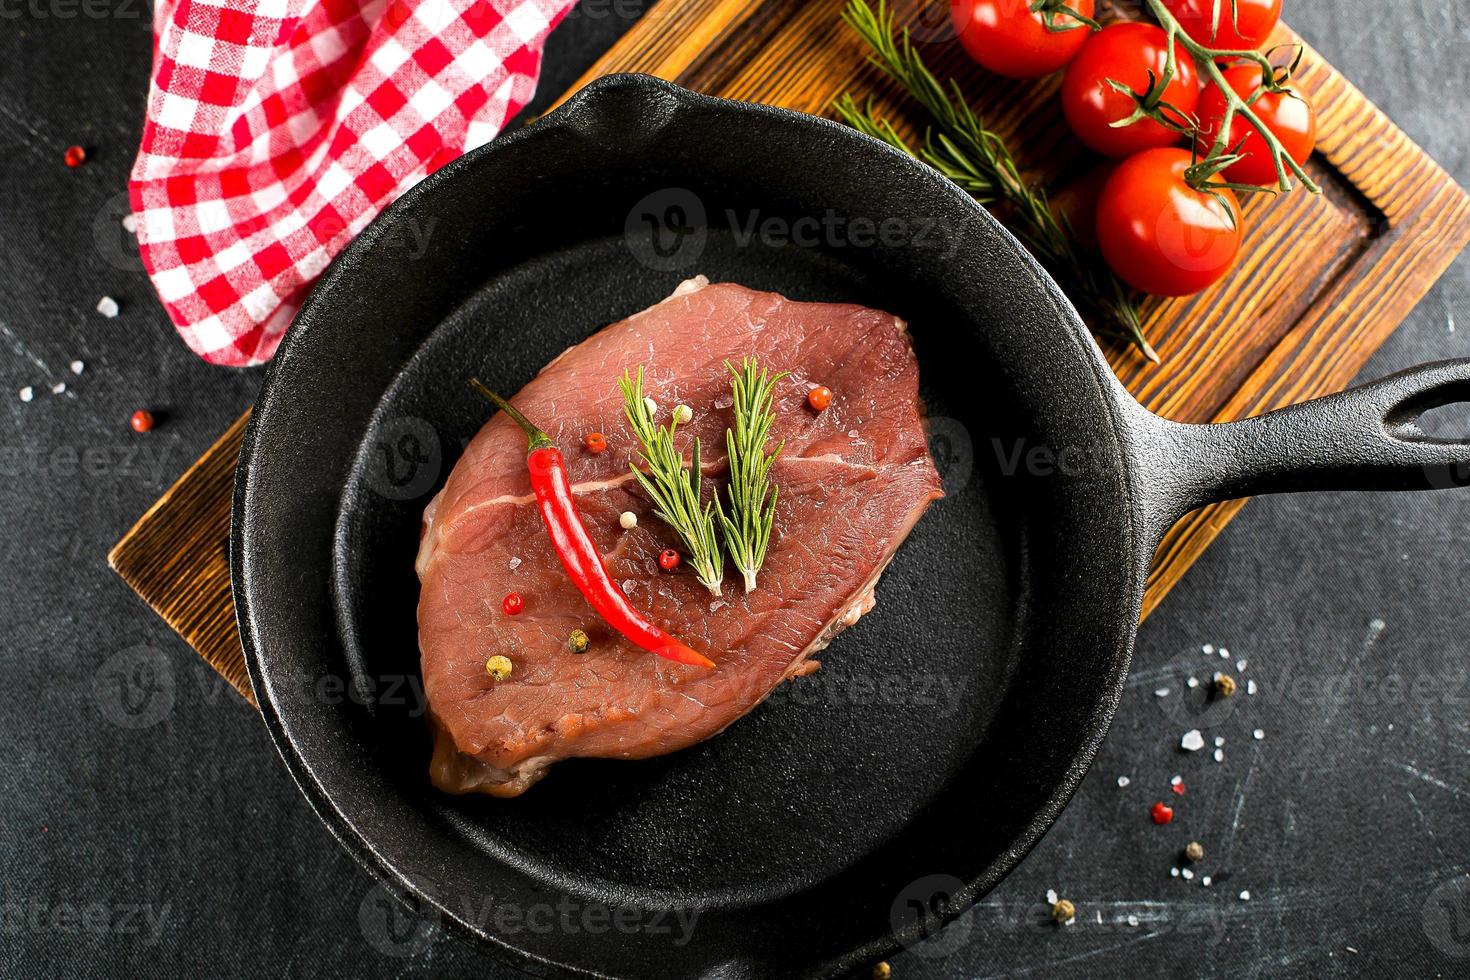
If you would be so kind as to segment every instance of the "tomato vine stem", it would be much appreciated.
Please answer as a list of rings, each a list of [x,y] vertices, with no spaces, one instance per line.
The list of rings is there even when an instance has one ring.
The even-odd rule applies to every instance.
[[[1165,32],[1168,40],[1166,65],[1157,83],[1160,92],[1174,78],[1177,70],[1177,46],[1182,45],[1194,61],[1202,76],[1217,86],[1225,100],[1225,112],[1220,122],[1219,131],[1206,157],[1206,163],[1229,154],[1229,138],[1235,117],[1239,115],[1260,134],[1271,152],[1277,175],[1277,186],[1281,192],[1292,190],[1290,175],[1295,175],[1310,193],[1321,194],[1321,188],[1291,156],[1277,137],[1253,110],[1251,102],[1241,97],[1226,81],[1216,59],[1248,60],[1261,66],[1263,86],[1271,90],[1279,90],[1276,71],[1267,55],[1258,50],[1223,50],[1209,48],[1190,37],[1162,0],[1145,0],[1149,10]],[[1219,24],[1220,0],[1215,0],[1214,23]]]

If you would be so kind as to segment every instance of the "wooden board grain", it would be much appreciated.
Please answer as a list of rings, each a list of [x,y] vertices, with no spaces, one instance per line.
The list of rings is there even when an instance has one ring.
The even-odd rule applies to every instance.
[[[1298,79],[1319,112],[1319,143],[1310,168],[1325,194],[1252,199],[1246,207],[1247,230],[1241,263],[1225,283],[1197,297],[1148,303],[1146,331],[1164,359],[1154,367],[1118,344],[1104,348],[1119,377],[1144,404],[1167,417],[1194,422],[1233,420],[1342,389],[1470,240],[1470,196],[1309,46]],[[645,71],[707,93],[823,114],[842,91],[873,98],[903,132],[914,133],[920,124],[902,95],[865,62],[861,43],[839,20],[843,0],[661,0],[579,83],[612,71]],[[231,479],[245,419],[227,432],[133,528],[108,557],[118,573],[248,699],[251,695],[234,623],[227,560]],[[1057,107],[1055,79],[1039,83],[1006,82],[980,73],[946,37],[939,4],[908,0],[895,5],[903,22],[913,24],[927,58],[941,77],[957,77],[991,128],[1007,137],[1026,170],[1062,187],[1091,165],[1067,138]],[[1239,509],[1240,500],[1193,512],[1168,535],[1157,556],[1143,607],[1147,616]],[[1283,25],[1276,41],[1300,41]]]

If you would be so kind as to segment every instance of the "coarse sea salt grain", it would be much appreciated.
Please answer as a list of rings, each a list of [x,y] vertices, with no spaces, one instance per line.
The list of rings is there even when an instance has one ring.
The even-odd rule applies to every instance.
[[[34,390],[32,386],[25,386],[19,390],[18,395],[22,402],[29,402],[33,400],[34,396]]]
[[[85,364],[80,360],[74,360],[69,365],[70,369],[74,375],[81,375],[85,369]]]
[[[1203,653],[1207,655],[1215,653],[1216,647],[1212,644],[1206,643],[1201,648]]]
[[[1257,728],[1252,732],[1254,740],[1263,740],[1265,735],[1264,730]]]
[[[1204,739],[1202,734],[1199,730],[1195,729],[1184,734],[1180,743],[1180,747],[1186,751],[1192,752],[1197,751],[1204,746]]]
[[[1242,901],[1249,901],[1251,898],[1251,894],[1249,890],[1242,890],[1239,894],[1239,899]]]
[[[51,393],[58,395],[65,393],[67,389],[66,382],[58,382],[51,386]]]
[[[1216,763],[1223,762],[1224,754],[1222,749],[1216,748],[1213,754],[1213,758]]]
[[[514,570],[522,564],[522,559],[517,556],[513,556],[508,563],[509,570]]]
[[[130,233],[136,233],[138,225],[136,215],[130,213],[122,216],[121,223],[124,230]]]
[[[1191,676],[1186,681],[1188,687],[1192,689],[1197,688],[1199,683],[1198,678]]]
[[[1223,736],[1216,736],[1214,739],[1214,746],[1219,747],[1224,746],[1225,740]]]
[[[1176,786],[1180,785],[1183,781],[1181,775],[1174,775],[1170,780],[1170,786]]]
[[[716,398],[713,404],[714,408],[721,410],[729,408],[733,405],[733,395],[725,394]]]
[[[1191,870],[1186,868],[1181,870],[1181,876],[1186,880],[1192,880],[1194,877],[1194,872]]]
[[[117,301],[109,296],[103,296],[97,303],[96,310],[105,317],[110,318],[114,318],[119,315],[120,309]]]
[[[1154,691],[1155,696],[1160,698],[1168,696],[1170,693],[1170,689],[1166,687],[1164,688],[1159,688]]]
[[[1211,886],[1212,880],[1210,876],[1206,875],[1201,878],[1201,884],[1206,887]]]
[[[629,579],[630,580],[624,580],[621,584],[621,588],[625,595],[631,596],[637,587],[637,583],[633,580]]]
[[[1247,683],[1247,694],[1252,695],[1256,694],[1258,690],[1258,684],[1253,680],[1249,680]]]
[[[1245,671],[1248,665],[1248,659],[1242,658],[1236,662],[1236,667],[1238,672],[1241,672]]]
[[[1140,924],[1139,916],[1130,914],[1126,920],[1129,926],[1136,927]]]
[[[1170,868],[1170,873],[1172,877],[1180,877],[1180,868],[1176,866]]]
[[[1121,788],[1126,787],[1131,783],[1131,779],[1127,776],[1119,776],[1117,780],[1117,785]]]
[[[1050,904],[1055,905],[1058,900],[1058,893],[1053,889],[1046,891],[1046,901]]]

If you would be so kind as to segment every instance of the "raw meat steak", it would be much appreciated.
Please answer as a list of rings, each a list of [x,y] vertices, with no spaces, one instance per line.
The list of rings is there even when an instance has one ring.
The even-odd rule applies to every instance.
[[[499,412],[481,429],[426,512],[417,568],[422,587],[418,612],[422,667],[435,738],[431,777],[445,791],[516,796],[567,757],[642,758],[672,752],[708,738],[754,708],[783,680],[816,668],[808,658],[873,607],[876,579],[930,502],[943,494],[929,453],[917,394],[918,368],[903,322],[889,314],[853,305],[802,303],[701,277],[681,285],[671,297],[562,353],[511,400],[563,448],[582,516],[614,579],[653,622],[718,662],[715,670],[665,661],[631,644],[601,621],[568,578],[541,525],[528,482],[524,433]],[[727,562],[723,595],[715,599],[684,564],[673,574],[658,569],[658,552],[679,542],[656,516],[627,469],[638,449],[624,417],[617,378],[646,364],[646,392],[658,402],[661,423],[678,403],[694,409],[694,422],[679,428],[679,447],[698,434],[704,447],[705,497],[723,486],[725,429],[733,423],[727,361],[737,364],[748,354],[773,369],[792,372],[776,386],[776,420],[771,445],[786,441],[771,478],[781,487],[774,532],[757,590],[745,595],[739,573]],[[497,684],[486,674],[486,659],[499,653],[514,662],[513,676]],[[807,391],[820,383],[836,393],[831,407],[818,415],[806,405]],[[570,654],[566,637],[580,626],[592,640],[585,655]],[[583,435],[604,432],[609,449],[597,456],[580,448]],[[501,599],[512,590],[524,597],[524,612],[505,616]],[[638,527],[624,532],[617,518],[625,510],[639,515]]]

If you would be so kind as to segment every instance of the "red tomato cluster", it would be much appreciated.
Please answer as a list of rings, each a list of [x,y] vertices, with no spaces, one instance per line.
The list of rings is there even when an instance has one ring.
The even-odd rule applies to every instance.
[[[1206,191],[1190,185],[1185,172],[1216,144],[1227,109],[1227,98],[1213,80],[1203,80],[1189,52],[1178,46],[1175,77],[1149,103],[1174,126],[1147,117],[1122,126],[1139,108],[1139,99],[1113,85],[1118,82],[1142,98],[1163,74],[1167,58],[1167,32],[1151,22],[1116,22],[1093,30],[1094,0],[1055,0],[1039,5],[1032,0],[951,0],[951,14],[962,46],[983,67],[1010,78],[1035,78],[1066,68],[1061,88],[1062,110],[1076,139],[1108,160],[1054,202],[1067,214],[1081,244],[1096,248],[1121,280],[1145,292],[1165,296],[1193,295],[1220,280],[1236,261],[1241,245],[1240,201],[1225,184],[1275,186],[1279,176],[1266,141],[1239,112],[1232,120],[1225,151],[1240,158],[1211,179]],[[1225,54],[1260,50],[1280,20],[1282,0],[1241,0],[1220,2],[1218,23],[1215,0],[1162,0],[1181,27],[1196,43]],[[1316,122],[1312,105],[1295,92],[1263,91],[1262,68],[1254,62],[1221,58],[1222,77],[1300,165],[1315,146]]]

